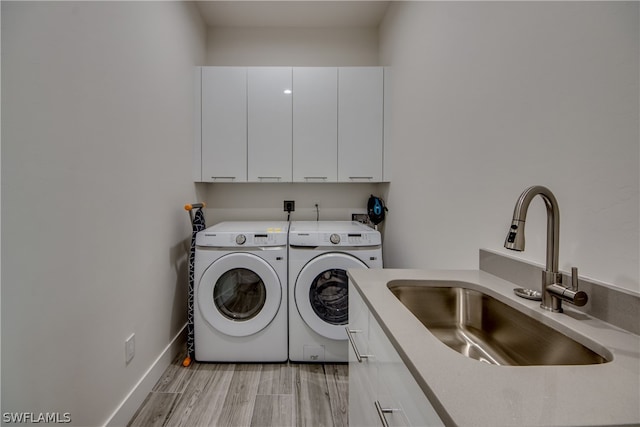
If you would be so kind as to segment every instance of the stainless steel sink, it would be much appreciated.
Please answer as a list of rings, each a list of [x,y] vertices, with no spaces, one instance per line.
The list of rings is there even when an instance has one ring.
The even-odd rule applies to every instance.
[[[470,358],[491,364],[527,366],[538,365],[585,365],[606,363],[612,359],[612,355],[603,347],[593,350],[548,326],[486,294],[468,288],[468,284],[461,282],[397,280],[388,283],[388,288],[428,329],[439,340],[454,350]]]

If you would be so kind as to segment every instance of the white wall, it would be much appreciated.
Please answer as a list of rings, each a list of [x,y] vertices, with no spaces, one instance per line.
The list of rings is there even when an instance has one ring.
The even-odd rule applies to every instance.
[[[376,28],[298,28],[209,27],[207,34],[207,56],[206,65],[232,66],[378,66],[378,34]],[[352,212],[365,212],[367,200],[371,193],[379,194],[379,186],[374,184],[197,184],[198,192],[201,199],[207,202],[206,217],[208,226],[226,220],[286,220],[287,216],[283,209],[283,200],[296,200],[296,211],[291,214],[291,220],[314,220],[316,216],[315,203],[320,203],[320,220],[350,220]]]
[[[316,220],[318,213],[314,205],[319,204],[319,220],[351,220],[351,213],[366,213],[367,200],[371,194],[380,194],[379,185],[363,183],[351,184],[328,184],[284,183],[280,184],[260,183],[248,184],[197,184],[201,200],[205,200],[208,207],[205,211],[207,226],[212,225],[221,221],[256,220],[272,220],[287,221],[287,213],[283,211],[283,200],[295,200],[295,212],[291,213],[290,220]]]
[[[207,44],[207,65],[268,66],[360,66],[378,65],[378,33],[376,27],[347,28],[259,27],[210,27],[208,31]]]
[[[498,249],[513,256],[517,254],[501,249],[518,195],[527,187],[538,184],[548,186],[558,198],[561,213],[560,266],[564,271],[578,265],[581,274],[633,291],[640,292],[639,271],[639,6],[637,2],[393,2],[380,29],[381,65],[392,65],[394,90],[393,159],[394,180],[389,186],[387,200],[390,210],[386,225],[385,258],[387,267],[478,268],[478,248]],[[533,201],[527,220],[527,248],[520,258],[544,264],[546,215],[542,201]]]
[[[2,412],[70,412],[73,425],[91,426],[103,424],[186,322],[186,251],[191,229],[183,205],[197,197],[191,178],[191,148],[193,137],[193,67],[205,59],[206,28],[192,3],[173,2],[2,2]],[[136,357],[126,366],[123,341],[132,333],[136,333]]]

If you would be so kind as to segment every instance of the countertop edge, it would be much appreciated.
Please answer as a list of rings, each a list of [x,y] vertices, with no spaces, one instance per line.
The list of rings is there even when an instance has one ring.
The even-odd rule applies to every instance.
[[[637,404],[640,399],[640,336],[568,308],[564,314],[551,313],[539,308],[539,302],[523,300],[514,296],[512,290],[517,285],[480,270],[355,269],[349,271],[349,277],[373,315],[446,425],[512,425],[517,422],[532,425],[552,425],[640,424],[640,411]],[[567,366],[495,367],[469,359],[448,348],[433,336],[393,295],[386,286],[391,280],[430,280],[463,281],[482,291],[575,339],[602,346],[613,354],[613,360],[603,365]],[[466,409],[459,401],[474,398],[473,410]],[[467,383],[470,375],[474,377],[475,385]],[[602,393],[598,386],[606,385],[607,393]],[[504,403],[502,408],[495,408],[498,403]]]

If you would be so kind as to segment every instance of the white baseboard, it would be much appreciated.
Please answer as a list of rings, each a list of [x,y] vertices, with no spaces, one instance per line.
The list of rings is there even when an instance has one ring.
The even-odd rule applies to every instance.
[[[176,335],[153,363],[134,387],[106,422],[103,426],[110,427],[117,427],[126,426],[145,399],[172,361],[179,351],[183,350],[186,341],[185,326]]]

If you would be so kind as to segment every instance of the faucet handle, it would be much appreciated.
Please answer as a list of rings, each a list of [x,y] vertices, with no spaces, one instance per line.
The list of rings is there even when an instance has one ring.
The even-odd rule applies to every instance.
[[[576,306],[584,306],[588,301],[588,295],[583,291],[576,290],[570,289],[559,284],[553,284],[546,287],[546,291],[553,295],[561,300],[565,301],[572,304]]]
[[[588,296],[585,292],[578,289],[578,271],[577,267],[572,267],[571,276],[571,288],[566,287],[559,283],[555,283],[546,287],[546,290],[558,298],[577,306],[584,306],[588,301]]]

